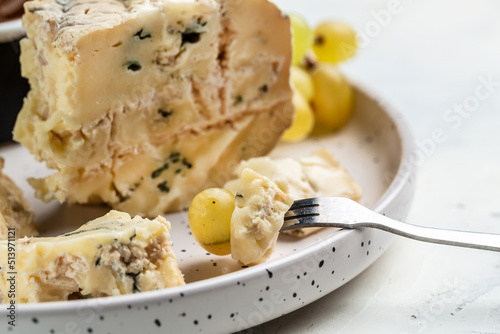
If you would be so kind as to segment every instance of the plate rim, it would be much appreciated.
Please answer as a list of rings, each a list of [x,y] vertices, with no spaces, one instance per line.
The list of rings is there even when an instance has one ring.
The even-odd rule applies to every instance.
[[[24,27],[23,29],[22,24],[22,19],[18,18],[0,23],[0,43],[2,43],[14,41],[21,37],[25,35]]]

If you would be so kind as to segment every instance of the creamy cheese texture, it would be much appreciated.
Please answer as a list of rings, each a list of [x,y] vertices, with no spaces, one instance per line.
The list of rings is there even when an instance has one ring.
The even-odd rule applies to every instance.
[[[240,160],[266,154],[277,142],[281,134],[289,125],[293,116],[289,78],[291,52],[291,36],[289,20],[275,5],[265,0],[132,0],[128,1],[112,0],[34,0],[26,3],[23,21],[28,36],[21,43],[22,74],[29,79],[31,90],[18,117],[13,137],[56,173],[42,179],[31,179],[30,183],[36,190],[36,195],[46,201],[54,199],[75,203],[104,202],[120,210],[152,217],[165,212],[185,208],[196,193],[206,188],[224,184],[233,168]]]
[[[19,238],[27,236],[34,236],[38,234],[34,224],[34,213],[31,211],[29,202],[24,197],[21,190],[7,175],[2,172],[4,165],[4,160],[0,157],[0,240],[6,240],[9,236],[9,229],[14,230],[15,238]]]
[[[289,158],[279,159],[275,159],[268,157],[260,157],[242,161],[235,169],[234,175],[239,175],[244,169],[250,169],[261,175],[269,179],[279,187],[283,192],[291,197],[295,200],[314,197],[331,196],[346,197],[354,200],[359,201],[362,195],[361,187],[352,178],[349,174],[338,162],[330,152],[324,149],[318,149],[309,156],[298,159]],[[299,237],[305,236],[317,230],[316,228],[305,228],[284,232]],[[240,181],[237,179],[226,183],[225,188],[233,192],[237,191]]]
[[[282,191],[268,178],[257,173],[248,168],[241,170],[240,176],[234,188],[235,198],[235,208],[231,220],[231,254],[232,258],[241,262],[246,265],[255,264],[265,261],[271,254],[274,249],[279,232],[283,224],[285,214],[293,203],[293,199]]]
[[[170,223],[161,217],[152,220],[144,219],[138,216],[131,218],[128,214],[111,210],[107,215],[91,221],[74,231],[57,237],[43,238],[25,238],[17,240],[15,245],[16,255],[16,284],[17,302],[24,303],[68,300],[72,298],[112,296],[160,289],[184,284],[183,276],[179,270],[169,240]],[[8,292],[10,287],[8,271],[8,242],[3,240],[0,244],[0,291],[2,295],[2,302],[8,302]]]

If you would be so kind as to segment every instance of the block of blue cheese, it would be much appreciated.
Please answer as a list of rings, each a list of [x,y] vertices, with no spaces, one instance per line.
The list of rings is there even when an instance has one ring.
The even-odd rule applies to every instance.
[[[17,239],[18,238],[28,236],[36,236],[38,233],[34,224],[34,214],[30,208],[30,204],[24,196],[21,189],[16,185],[12,179],[3,172],[4,162],[3,158],[0,158],[0,240],[7,240],[9,236]]]
[[[265,154],[272,149],[293,118],[289,73],[291,53],[291,36],[289,20],[275,5],[266,0],[126,0],[34,0],[26,3],[23,21],[28,36],[21,43],[22,74],[29,79],[31,89],[16,122],[13,137],[56,173],[45,178],[29,180],[38,197],[46,201],[55,199],[72,203],[107,203],[116,209],[152,217],[165,212],[185,208],[199,191],[212,186],[221,186],[229,177],[234,166],[241,160]]]
[[[28,303],[67,300],[71,298],[82,298],[120,295],[166,288],[184,284],[183,276],[178,267],[169,239],[170,223],[161,217],[152,220],[144,219],[138,216],[131,218],[128,214],[111,210],[108,214],[87,223],[75,231],[56,237],[18,239],[15,243],[17,282],[17,302]],[[7,302],[9,287],[9,268],[8,263],[9,241],[0,241],[0,292],[3,297],[2,302]]]

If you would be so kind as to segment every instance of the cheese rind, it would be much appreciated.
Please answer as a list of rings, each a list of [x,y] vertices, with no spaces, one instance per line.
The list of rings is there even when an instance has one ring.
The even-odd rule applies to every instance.
[[[23,75],[30,80],[31,90],[16,123],[14,137],[57,173],[44,179],[30,180],[38,197],[48,201],[54,199],[74,203],[105,202],[120,210],[152,217],[165,212],[185,208],[197,192],[210,186],[224,184],[234,165],[241,160],[265,154],[275,145],[293,117],[289,79],[291,44],[289,21],[275,6],[266,0],[202,0],[166,1],[72,0],[62,2],[51,0],[35,0],[26,3],[23,21],[28,37],[21,42],[21,59]],[[169,158],[178,154],[183,158],[178,160]]]
[[[0,157],[0,240],[4,240],[8,239],[9,233],[9,229],[14,230],[15,238],[19,238],[27,236],[36,236],[38,233],[34,224],[34,213],[31,211],[29,202],[24,197],[20,188],[5,174],[2,171],[4,164],[4,160]]]
[[[152,220],[144,219],[138,216],[131,218],[128,214],[111,210],[107,215],[91,221],[74,231],[57,237],[45,238],[26,238],[17,240],[15,244],[17,280],[17,302],[24,303],[66,300],[70,298],[111,296],[160,289],[184,284],[183,276],[177,266],[175,256],[172,251],[169,236],[170,223],[161,217]],[[7,241],[1,241],[0,246],[0,291],[3,297],[3,303],[8,302],[7,298],[9,289],[7,264],[9,245]]]
[[[284,193],[271,181],[266,177],[259,174],[247,168],[242,170],[236,186],[235,195],[235,208],[231,220],[231,254],[232,258],[241,262],[246,265],[255,264],[265,261],[271,254],[274,249],[279,232],[283,224],[285,214],[293,203],[293,199]]]

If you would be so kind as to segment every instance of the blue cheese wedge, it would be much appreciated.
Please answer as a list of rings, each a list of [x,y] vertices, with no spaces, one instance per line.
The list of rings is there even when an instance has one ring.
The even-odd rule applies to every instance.
[[[5,174],[2,171],[4,164],[4,160],[0,157],[0,240],[5,240],[13,236],[17,238],[28,236],[34,236],[38,234],[34,224],[34,213],[31,211],[29,202],[24,197],[20,188]]]
[[[144,219],[138,216],[131,218],[128,214],[112,210],[107,215],[84,224],[81,228],[57,237],[41,238],[25,238],[17,240],[15,245],[17,278],[17,302],[26,303],[67,300],[71,298],[82,298],[120,295],[166,288],[184,284],[183,276],[178,268],[169,240],[170,223],[161,217],[152,220]],[[0,244],[0,291],[5,302],[8,295],[8,242],[3,240]]]
[[[265,261],[271,254],[274,249],[279,232],[283,224],[285,214],[293,203],[293,199],[282,191],[268,178],[257,173],[248,168],[242,170],[238,182],[235,186],[235,208],[231,220],[231,255],[233,259],[237,260],[246,265],[256,264]]]
[[[269,157],[261,157],[243,161],[235,168],[234,174],[239,175],[244,169],[250,169],[261,175],[265,176],[278,186],[283,192],[294,199],[302,199],[306,198],[327,196],[346,197],[354,200],[359,201],[362,195],[361,187],[352,178],[348,173],[327,150],[322,149],[318,149],[309,156],[298,159],[289,158],[279,159],[273,159]],[[302,237],[310,234],[319,229],[313,228],[299,229],[284,232],[298,237]],[[240,181],[237,179],[226,183],[225,188],[233,192],[237,191]]]
[[[31,89],[16,122],[13,137],[56,173],[45,178],[29,180],[38,197],[46,201],[54,199],[76,203],[104,202],[120,210],[154,217],[159,214],[187,207],[194,195],[203,189],[224,184],[233,168],[240,160],[267,154],[291,122],[293,115],[289,77],[290,60],[292,52],[289,19],[273,4],[266,0],[166,0],[162,1],[80,0],[35,0],[26,2],[23,23],[28,36],[21,43],[22,74],[29,79]]]

